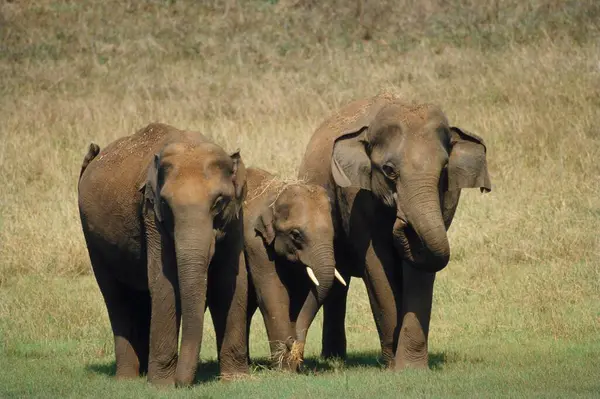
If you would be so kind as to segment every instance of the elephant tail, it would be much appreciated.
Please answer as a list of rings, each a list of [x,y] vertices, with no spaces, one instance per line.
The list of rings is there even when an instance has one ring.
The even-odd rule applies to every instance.
[[[79,179],[80,178],[91,161],[98,155],[100,151],[100,147],[96,144],[92,142],[93,143],[90,143],[88,151],[84,158],[84,159],[81,167]]]

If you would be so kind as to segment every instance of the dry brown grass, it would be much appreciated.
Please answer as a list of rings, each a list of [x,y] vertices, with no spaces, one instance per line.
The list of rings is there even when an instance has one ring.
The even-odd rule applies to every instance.
[[[484,339],[495,334],[589,341],[600,333],[600,245],[598,235],[600,224],[600,57],[598,19],[600,7],[596,1],[494,1],[490,7],[471,1],[400,2],[402,6],[391,7],[392,1],[364,11],[361,24],[357,23],[356,3],[299,1],[274,6],[266,2],[144,2],[58,2],[47,0],[36,2],[2,2],[0,65],[0,229],[0,318],[7,347],[22,342],[57,340],[67,336],[110,351],[107,321],[98,291],[89,277],[90,268],[76,208],[78,170],[90,140],[102,146],[155,120],[202,131],[230,150],[240,147],[246,164],[261,167],[284,177],[293,177],[311,133],[325,117],[350,100],[391,89],[408,98],[440,104],[454,124],[483,136],[489,148],[488,160],[494,191],[484,196],[474,190],[465,193],[450,233],[452,257],[450,266],[438,276],[431,335],[433,347],[446,345],[456,338]],[[377,349],[376,336],[367,300],[360,283],[354,283],[348,324],[350,348]]]

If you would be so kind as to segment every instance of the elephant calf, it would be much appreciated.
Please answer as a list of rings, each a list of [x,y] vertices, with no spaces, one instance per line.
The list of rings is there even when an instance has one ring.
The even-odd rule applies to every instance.
[[[239,214],[246,190],[245,168],[238,152],[229,155],[220,147],[196,132],[182,131],[168,125],[155,123],[110,144],[101,152],[96,144],[91,145],[82,165],[78,188],[81,223],[94,273],[106,304],[114,336],[117,378],[130,378],[147,371],[150,383],[188,385],[194,380],[202,338],[205,307],[208,302],[215,327],[221,375],[225,376],[247,372],[247,271],[244,263],[242,229]],[[180,321],[182,325],[181,348],[178,355],[178,340]]]
[[[286,369],[296,370],[301,363],[307,330],[332,286],[334,277],[345,285],[344,281],[335,269],[333,242],[334,232],[329,201],[326,191],[321,187],[297,183],[285,183],[276,179],[266,171],[250,167],[247,171],[248,197],[244,205],[244,233],[245,257],[253,288],[249,305],[249,323],[258,306],[265,321],[272,356],[279,366]]]

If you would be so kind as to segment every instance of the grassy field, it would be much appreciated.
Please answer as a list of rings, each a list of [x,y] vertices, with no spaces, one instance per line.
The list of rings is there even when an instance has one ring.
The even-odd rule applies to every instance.
[[[126,1],[2,1],[0,12],[0,397],[368,397],[600,397],[600,8],[597,0],[497,0],[486,5],[472,0],[382,1],[370,6],[354,1]],[[376,331],[362,282],[353,279],[347,323],[350,358],[345,364],[319,360],[321,315],[308,336],[306,369],[297,376],[266,369],[268,347],[260,315],[255,316],[251,337],[252,374],[247,380],[227,383],[216,381],[215,344],[211,323],[207,323],[197,384],[193,389],[158,391],[144,381],[115,382],[112,338],[104,304],[91,272],[77,213],[76,184],[81,162],[90,140],[102,146],[155,120],[205,132],[230,151],[240,146],[246,164],[259,166],[283,176],[294,176],[308,138],[321,121],[346,102],[392,89],[409,99],[440,104],[452,123],[485,137],[493,192],[482,196],[476,189],[465,193],[450,231],[451,263],[437,278],[430,335],[431,371],[394,373],[380,369]]]

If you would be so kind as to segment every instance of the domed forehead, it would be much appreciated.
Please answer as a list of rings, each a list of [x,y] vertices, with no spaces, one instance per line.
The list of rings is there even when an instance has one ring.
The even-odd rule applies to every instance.
[[[376,116],[374,124],[371,127],[369,134],[373,134],[382,133],[390,127],[396,126],[404,131],[411,132],[415,132],[422,131],[425,126],[430,126],[435,129],[439,127],[444,127],[448,125],[447,117],[438,106],[431,104],[410,104],[395,102],[383,107]]]
[[[290,212],[319,212],[330,213],[330,202],[326,190],[322,187],[314,185],[298,184],[294,184],[286,187],[279,196],[277,202],[279,204],[284,204],[288,206]]]
[[[215,144],[207,142],[199,143],[182,143],[178,142],[169,144],[163,149],[161,157],[163,161],[182,168],[190,168],[199,169],[207,173],[226,171],[232,172],[233,168],[233,161],[225,152],[221,147]]]

